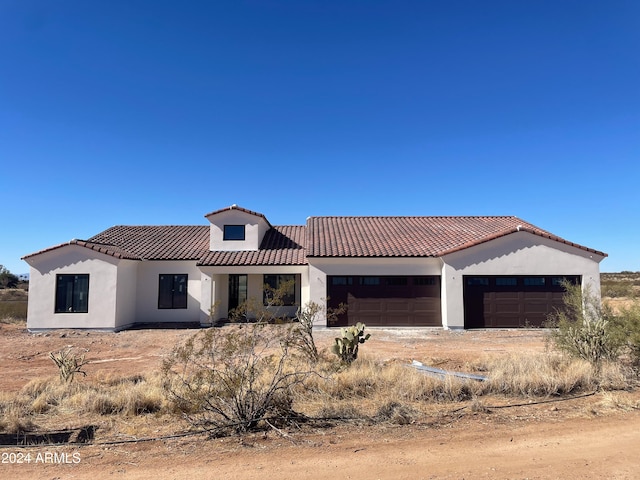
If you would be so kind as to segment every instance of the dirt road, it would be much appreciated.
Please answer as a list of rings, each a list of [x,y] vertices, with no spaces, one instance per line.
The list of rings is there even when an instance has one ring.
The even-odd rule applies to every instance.
[[[472,419],[439,428],[403,427],[358,429],[353,433],[343,428],[287,439],[274,433],[241,439],[207,440],[195,438],[109,446],[39,448],[21,451],[3,449],[2,456],[11,453],[31,453],[31,464],[3,463],[0,467],[0,478],[30,479],[37,478],[74,478],[185,479],[204,478],[250,480],[279,479],[452,479],[636,479],[640,471],[640,414],[633,412],[611,417],[577,418],[553,422],[526,422],[499,424]],[[65,452],[68,464],[35,463],[39,452],[42,459],[50,452],[56,452],[59,460]]]

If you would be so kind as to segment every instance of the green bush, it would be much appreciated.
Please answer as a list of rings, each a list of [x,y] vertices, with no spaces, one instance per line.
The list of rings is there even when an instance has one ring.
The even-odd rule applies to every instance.
[[[640,366],[640,302],[636,301],[628,307],[622,307],[612,320],[612,326],[617,336],[626,349],[635,367]]]
[[[629,297],[633,297],[635,293],[633,286],[633,282],[629,281],[603,281],[601,284],[602,297],[615,298]]]
[[[547,326],[552,327],[550,331],[550,337],[555,347],[573,356],[584,359],[595,365],[599,365],[601,361],[617,358],[623,347],[624,342],[619,330],[612,321],[614,319],[612,310],[602,306],[600,299],[594,295],[587,287],[583,293],[581,285],[573,285],[567,282],[563,285],[566,290],[563,300],[563,307],[558,309],[549,316]]]
[[[261,322],[216,328],[199,332],[174,349],[172,355],[164,361],[165,386],[176,408],[181,411],[192,425],[215,436],[234,432],[239,433],[259,429],[269,423],[286,423],[297,416],[292,407],[293,400],[292,389],[295,385],[301,384],[310,372],[302,370],[293,361],[288,348],[291,325],[266,325]]]

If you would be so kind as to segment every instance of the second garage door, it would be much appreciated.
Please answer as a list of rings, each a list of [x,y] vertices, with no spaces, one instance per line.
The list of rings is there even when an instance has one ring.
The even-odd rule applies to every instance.
[[[564,280],[578,285],[581,279],[577,276],[464,276],[464,308],[465,328],[500,328],[539,327],[544,326],[548,315],[563,305],[563,296],[565,290],[562,285]]]
[[[328,319],[327,326],[344,326],[362,322],[369,326],[442,326],[441,311],[440,277],[436,276],[328,276],[327,296],[329,308],[336,308],[341,304],[347,305],[347,312],[336,317]]]

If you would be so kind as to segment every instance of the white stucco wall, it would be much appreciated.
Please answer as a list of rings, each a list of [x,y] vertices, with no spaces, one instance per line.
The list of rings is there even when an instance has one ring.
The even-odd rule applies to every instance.
[[[119,260],[77,245],[68,245],[27,259],[26,260],[30,267],[30,273],[27,328],[31,330],[40,330],[58,328],[116,329],[116,288],[118,277]],[[56,278],[57,274],[89,274],[89,288],[88,313],[55,313]],[[122,315],[127,313],[123,310]]]
[[[117,271],[117,290],[116,305],[115,328],[120,329],[135,322],[136,318],[137,286],[137,268],[140,262],[128,260],[120,260]]]
[[[583,289],[589,287],[594,294],[600,295],[599,263],[605,257],[581,249],[525,232],[518,232],[443,257],[442,277],[443,305],[443,327],[448,328],[464,328],[463,275],[577,275],[582,276]]]
[[[191,261],[147,261],[139,262],[137,270],[136,303],[136,323],[175,322],[200,322],[201,276],[201,272],[196,266],[195,260]],[[158,309],[159,279],[160,274],[188,274],[188,282],[187,309]]]
[[[210,250],[231,251],[258,250],[262,239],[269,227],[264,218],[234,209],[229,209],[212,215],[206,218],[211,222],[210,231]],[[245,225],[245,241],[232,241],[223,239],[224,225]]]
[[[361,258],[308,258],[309,266],[309,300],[326,308],[327,284],[327,276],[340,275],[348,275],[411,276],[432,275],[441,276],[442,262],[435,258]],[[318,326],[326,326],[326,318],[318,322]]]

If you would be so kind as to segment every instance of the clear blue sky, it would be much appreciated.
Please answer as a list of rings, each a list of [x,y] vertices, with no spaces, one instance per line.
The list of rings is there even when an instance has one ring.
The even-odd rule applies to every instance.
[[[205,213],[233,204],[264,213],[273,225],[304,224],[309,215],[515,215],[569,240],[610,254],[601,271],[640,270],[640,4],[637,0],[517,1],[318,1],[0,0],[0,175],[4,201],[0,214],[0,262],[15,273],[26,273],[29,267],[19,257],[74,238],[87,238],[115,224],[206,224]]]

